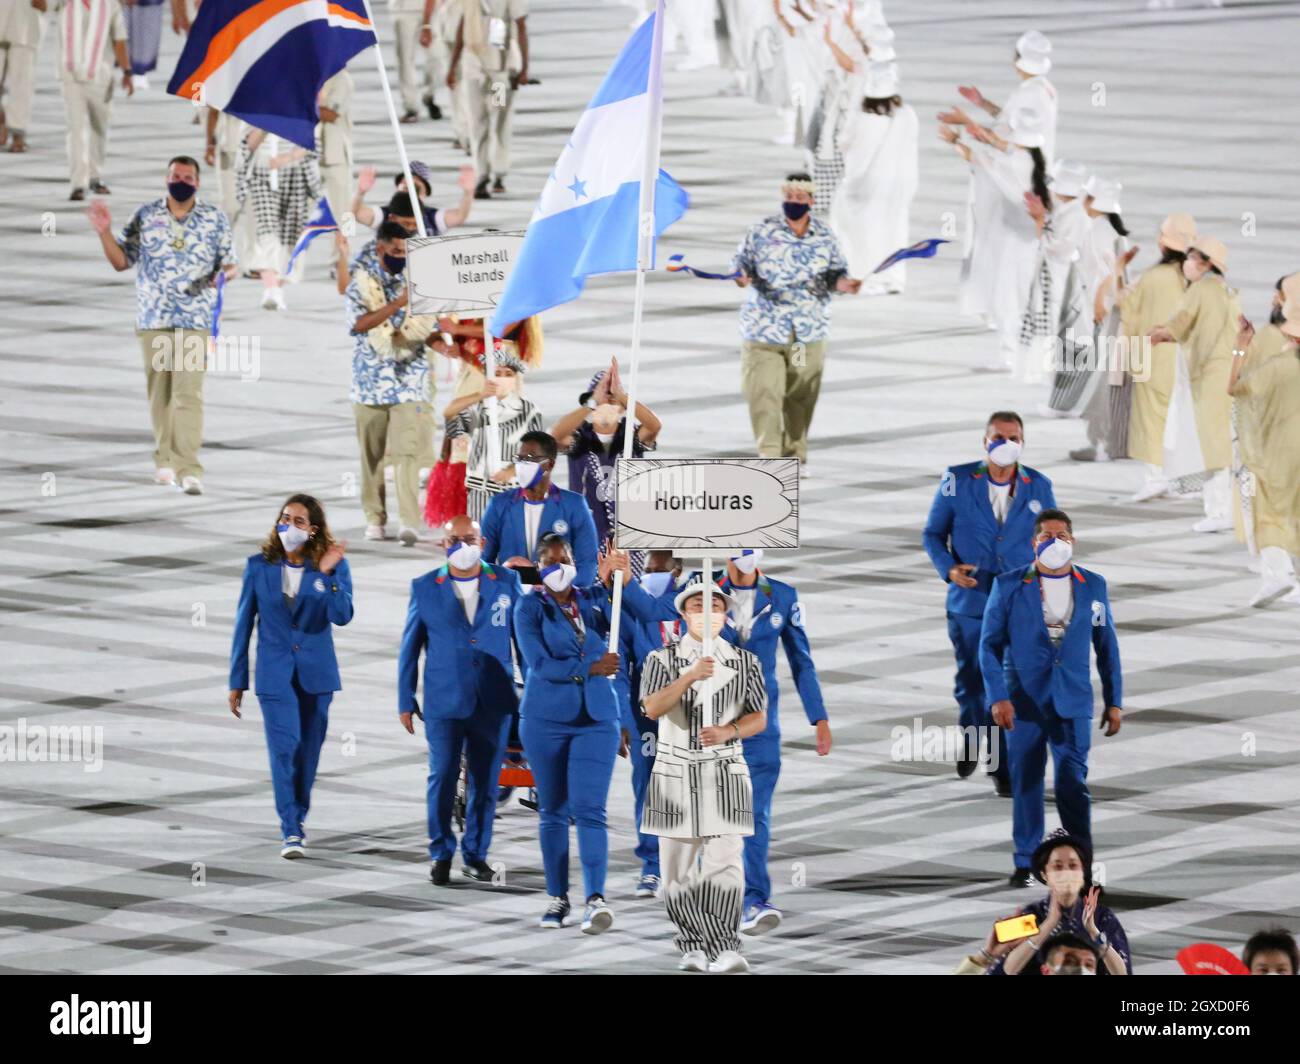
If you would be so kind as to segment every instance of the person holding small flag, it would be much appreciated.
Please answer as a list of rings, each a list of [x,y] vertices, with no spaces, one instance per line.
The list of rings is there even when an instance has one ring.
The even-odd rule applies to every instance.
[[[802,473],[806,471],[809,431],[820,388],[830,320],[830,298],[833,293],[857,293],[863,282],[852,278],[845,258],[832,228],[811,214],[815,186],[808,173],[791,173],[782,184],[782,214],[770,216],[749,229],[732,260],[738,286],[751,289],[739,312],[742,341],[742,391],[747,401],[759,456],[764,457],[798,457]]]

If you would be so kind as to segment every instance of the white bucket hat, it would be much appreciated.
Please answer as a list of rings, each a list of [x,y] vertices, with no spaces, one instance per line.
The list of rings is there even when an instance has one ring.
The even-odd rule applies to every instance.
[[[1017,59],[1015,64],[1018,69],[1030,75],[1045,75],[1050,71],[1052,46],[1047,37],[1039,31],[1031,30],[1021,35],[1016,42]]]
[[[871,62],[884,63],[894,60],[896,56],[894,46],[895,32],[887,26],[871,27],[867,35],[868,57]]]
[[[1121,209],[1119,197],[1122,190],[1122,184],[1117,181],[1110,181],[1093,174],[1085,185],[1085,192],[1093,198],[1092,209],[1108,214],[1113,213],[1121,213]]]
[[[674,606],[679,614],[683,613],[683,608],[686,602],[692,597],[703,594],[705,587],[703,581],[697,578],[689,583],[677,593],[674,599]],[[719,607],[724,611],[730,610],[735,604],[733,598],[727,593],[714,584],[711,588],[715,600],[714,606]]]
[[[875,99],[882,99],[896,96],[899,91],[899,80],[897,64],[893,62],[872,62],[868,61],[863,87],[863,96]]]
[[[1050,170],[1051,182],[1051,190],[1055,195],[1077,197],[1083,193],[1088,177],[1087,169],[1084,164],[1059,157],[1053,164]]]

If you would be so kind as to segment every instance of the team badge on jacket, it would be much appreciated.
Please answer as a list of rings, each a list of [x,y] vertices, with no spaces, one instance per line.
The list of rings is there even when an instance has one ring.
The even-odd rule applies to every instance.
[[[325,592],[325,585],[322,579],[318,577],[314,582],[313,586],[316,591],[321,592]]]
[[[1027,504],[1030,511],[1036,514],[1042,511],[1042,505],[1040,501],[1036,499],[1032,499]]]
[[[771,614],[769,622],[771,626],[775,629],[780,627],[784,616],[778,611]]]
[[[568,533],[569,529],[569,526],[567,522],[561,519],[556,521],[553,526],[554,532],[562,536]]]

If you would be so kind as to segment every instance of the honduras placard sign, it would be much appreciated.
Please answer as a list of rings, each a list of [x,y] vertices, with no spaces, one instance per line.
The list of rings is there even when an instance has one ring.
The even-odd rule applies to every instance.
[[[495,309],[504,290],[523,241],[523,231],[513,232],[489,232],[465,236],[429,238],[410,237],[407,242],[408,274],[411,312],[417,314],[471,314],[484,317]]]
[[[620,549],[667,549],[704,555],[746,549],[774,549],[798,547],[798,502],[799,464],[797,459],[728,458],[720,459],[619,459],[616,464],[616,514],[615,545]]]

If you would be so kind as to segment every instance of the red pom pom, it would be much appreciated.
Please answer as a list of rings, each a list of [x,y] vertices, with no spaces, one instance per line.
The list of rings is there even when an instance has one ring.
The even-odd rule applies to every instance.
[[[438,527],[453,517],[466,513],[467,495],[465,484],[466,463],[455,463],[445,460],[437,463],[430,474],[426,490],[424,514],[426,522],[430,527]]]

